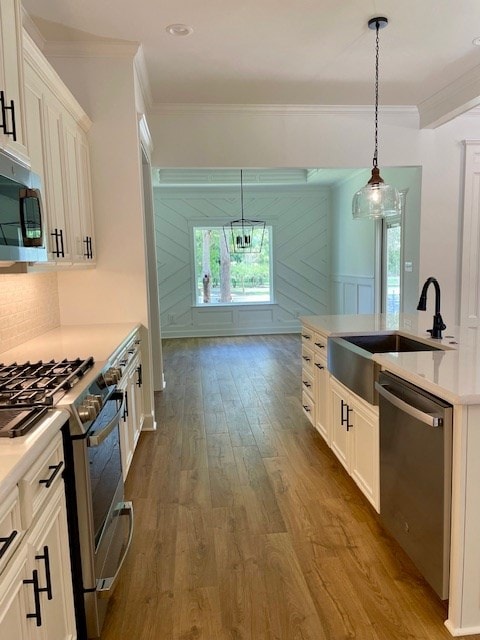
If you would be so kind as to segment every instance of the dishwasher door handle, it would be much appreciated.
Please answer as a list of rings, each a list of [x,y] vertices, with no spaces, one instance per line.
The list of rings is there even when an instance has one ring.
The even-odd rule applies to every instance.
[[[375,387],[378,393],[400,410],[431,427],[439,427],[443,426],[443,418],[426,413],[418,409],[407,403],[389,391],[388,391],[386,387],[375,381]]]

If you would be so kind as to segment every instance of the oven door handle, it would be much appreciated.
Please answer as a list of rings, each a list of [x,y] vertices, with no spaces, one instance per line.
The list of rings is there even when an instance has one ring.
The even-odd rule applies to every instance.
[[[121,400],[120,406],[117,412],[104,428],[98,432],[87,437],[87,447],[99,447],[108,436],[119,422],[123,413],[125,404],[125,395],[123,391],[114,391],[109,397],[109,401],[116,400]]]
[[[125,548],[114,575],[107,578],[101,578],[97,580],[96,591],[99,597],[103,599],[109,598],[115,588],[119,574],[131,544],[133,536],[134,518],[133,509],[133,505],[131,501],[120,502],[116,509],[114,516],[116,517],[129,516],[129,533],[127,542]]]

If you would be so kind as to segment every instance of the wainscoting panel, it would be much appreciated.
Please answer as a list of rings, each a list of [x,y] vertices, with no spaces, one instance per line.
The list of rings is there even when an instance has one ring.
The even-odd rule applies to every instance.
[[[374,277],[343,275],[334,275],[332,278],[332,314],[363,314],[374,313]]]
[[[163,337],[178,337],[297,332],[300,328],[299,315],[329,314],[329,213],[330,209],[328,189],[317,186],[298,187],[281,185],[277,187],[252,185],[244,185],[244,217],[263,220],[272,228],[273,303],[269,305],[240,305],[229,308],[223,306],[203,308],[194,304],[193,226],[205,225],[220,226],[241,216],[239,187],[219,186],[190,187],[186,185],[174,187],[154,187],[155,232],[162,333]]]

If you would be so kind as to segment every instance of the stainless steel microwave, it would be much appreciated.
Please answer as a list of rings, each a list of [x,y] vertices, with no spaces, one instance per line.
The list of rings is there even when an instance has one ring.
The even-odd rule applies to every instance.
[[[0,263],[25,262],[32,262],[47,261],[47,251],[45,246],[44,231],[42,221],[42,207],[40,191],[40,177],[5,154],[0,153]]]

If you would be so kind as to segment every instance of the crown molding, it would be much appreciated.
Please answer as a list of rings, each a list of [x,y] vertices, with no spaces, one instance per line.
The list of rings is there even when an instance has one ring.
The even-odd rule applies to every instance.
[[[139,43],[120,40],[118,41],[101,42],[95,41],[49,41],[45,43],[43,50],[44,54],[48,57],[104,58],[133,59],[137,53],[140,47]]]
[[[229,114],[276,115],[297,115],[304,116],[337,115],[353,116],[351,115],[370,116],[374,111],[373,105],[285,105],[263,104],[218,104],[196,103],[154,103],[150,110],[152,114],[167,115],[188,115],[197,114],[216,115]],[[379,108],[379,112],[386,116],[392,116],[405,115],[418,117],[418,111],[416,106],[401,106],[384,106]]]
[[[49,87],[61,103],[85,132],[90,129],[92,122],[81,106],[40,50],[34,40],[24,28],[23,35],[23,50],[25,62],[28,63],[45,85]]]
[[[134,57],[134,64],[139,86],[143,96],[147,110],[150,110],[153,104],[151,88],[145,58],[143,46],[140,45],[136,54]]]
[[[46,43],[46,39],[43,36],[35,23],[22,5],[22,24],[25,30],[29,35],[39,49],[43,51]]]

